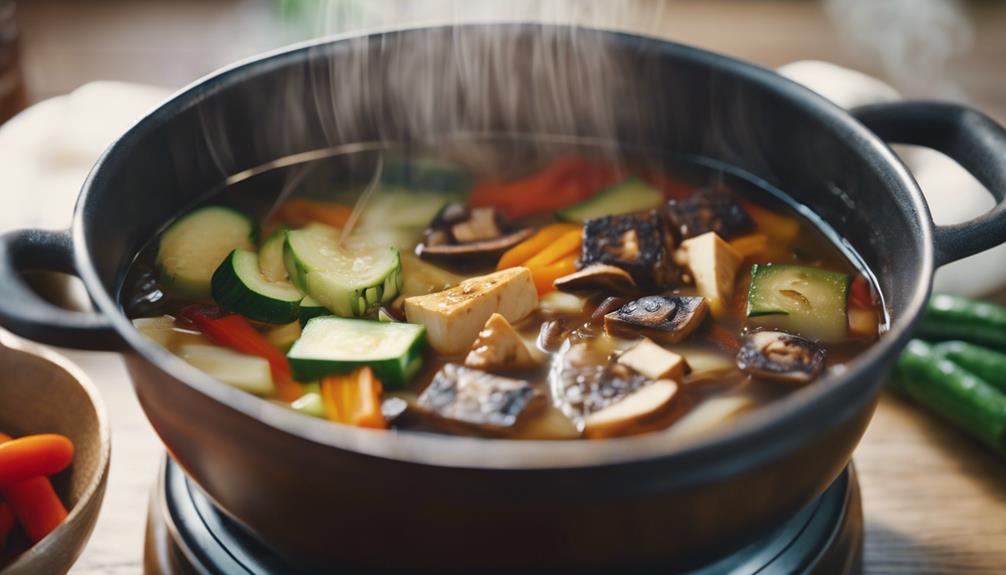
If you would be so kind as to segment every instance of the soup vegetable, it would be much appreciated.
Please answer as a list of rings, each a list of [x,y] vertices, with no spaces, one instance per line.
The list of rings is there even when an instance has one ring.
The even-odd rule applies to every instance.
[[[300,197],[285,200],[262,222],[226,205],[205,205],[176,220],[135,263],[122,300],[136,327],[192,365],[223,382],[312,416],[348,425],[528,439],[606,438],[662,430],[681,434],[705,430],[806,385],[855,356],[877,338],[884,325],[878,295],[866,277],[812,224],[742,179],[697,166],[680,175],[646,167],[633,170],[581,155],[564,155],[532,173],[517,178],[479,177],[442,162],[387,160],[379,180],[356,199],[341,203]]]

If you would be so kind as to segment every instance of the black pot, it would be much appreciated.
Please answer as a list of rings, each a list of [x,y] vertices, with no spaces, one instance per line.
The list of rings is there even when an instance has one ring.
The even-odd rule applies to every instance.
[[[1006,241],[1006,133],[986,116],[958,106],[932,103],[885,104],[849,113],[770,71],[685,46],[623,34],[523,25],[493,25],[391,32],[297,47],[229,68],[181,92],[129,130],[99,161],[83,188],[70,232],[20,231],[4,236],[0,245],[0,318],[10,330],[45,343],[124,351],[142,407],[173,456],[216,503],[286,558],[328,572],[359,564],[399,572],[512,572],[519,569],[622,572],[662,565],[684,568],[742,545],[819,495],[847,463],[872,414],[879,387],[929,295],[933,268]],[[892,324],[888,334],[844,369],[700,440],[669,442],[658,435],[594,442],[529,442],[486,440],[346,428],[300,416],[212,380],[139,334],[122,312],[116,297],[135,254],[168,222],[231,177],[274,160],[339,144],[390,139],[406,143],[466,130],[608,137],[605,126],[627,144],[722,160],[779,186],[843,236],[876,274]],[[490,80],[490,94],[507,87],[530,96],[550,81],[573,93],[580,89],[570,74],[542,76],[533,54],[544,45],[558,58],[576,58],[586,39],[603,48],[621,99],[611,103],[611,123],[593,122],[586,105],[570,101],[575,122],[550,124],[533,97],[507,111],[494,95],[475,108],[463,82],[451,83],[449,48],[469,49],[490,37],[514,42],[513,67]],[[958,160],[993,192],[1000,204],[990,213],[960,226],[934,227],[918,186],[884,141],[930,146]],[[42,268],[80,275],[99,311],[94,315],[68,313],[44,304],[18,280],[17,271]],[[468,112],[425,124],[407,98],[431,85],[449,106],[467,107]]]

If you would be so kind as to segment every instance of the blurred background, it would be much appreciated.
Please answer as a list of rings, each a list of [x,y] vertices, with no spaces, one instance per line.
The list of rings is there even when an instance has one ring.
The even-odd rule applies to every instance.
[[[0,0],[0,71],[0,120],[25,104],[67,93],[91,80],[119,80],[176,88],[235,60],[296,41],[348,30],[438,20],[491,18],[571,20],[637,30],[712,49],[772,67],[799,59],[821,59],[860,70],[888,81],[905,95],[967,100],[1001,119],[1006,115],[1006,82],[1001,81],[1006,52],[1006,2],[933,0],[642,0],[633,2],[580,0],[181,0]],[[11,78],[11,69],[20,58],[21,82]],[[12,43],[18,35],[20,51]]]

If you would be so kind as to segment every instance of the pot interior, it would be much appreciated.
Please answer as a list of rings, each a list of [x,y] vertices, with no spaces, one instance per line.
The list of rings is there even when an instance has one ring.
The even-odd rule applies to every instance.
[[[784,189],[791,201],[836,239],[848,254],[874,273],[894,329],[891,340],[902,338],[903,324],[913,318],[928,287],[931,259],[925,215],[918,193],[890,152],[849,117],[813,94],[767,71],[683,46],[614,33],[519,25],[424,29],[387,33],[303,47],[232,68],[176,96],[114,145],[93,173],[78,208],[78,256],[102,288],[90,287],[101,310],[116,315],[123,330],[129,330],[117,300],[135,255],[176,216],[218,194],[253,213],[263,213],[283,191],[320,189],[335,181],[368,179],[380,151],[393,146],[446,152],[491,169],[519,160],[534,163],[564,147],[588,146],[614,154],[641,154],[657,162],[689,160],[727,167],[771,189]],[[515,53],[484,77],[457,69],[450,56],[460,49],[490,54],[501,44]],[[600,58],[602,65],[591,73],[556,73],[577,68],[584,58]],[[873,350],[858,362],[877,361],[884,350]],[[894,343],[881,341],[875,348],[890,348]],[[875,378],[859,384],[875,387]]]

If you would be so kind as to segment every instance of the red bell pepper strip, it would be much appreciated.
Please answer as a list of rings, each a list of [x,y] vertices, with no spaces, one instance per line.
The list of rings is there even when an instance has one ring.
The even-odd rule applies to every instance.
[[[203,306],[191,306],[182,311],[183,317],[190,321],[213,342],[245,354],[265,358],[269,363],[274,385],[278,396],[282,401],[291,402],[299,398],[303,393],[301,386],[292,379],[287,358],[279,349],[275,347],[241,315],[219,315],[219,311],[215,308]]]
[[[471,207],[492,206],[509,218],[515,219],[531,215],[551,212],[577,203],[592,196],[603,188],[612,184],[617,177],[617,171],[611,166],[593,164],[580,157],[569,156],[559,158],[544,169],[530,176],[512,181],[503,181],[496,179],[486,179],[477,184],[468,200]]]
[[[873,299],[870,287],[867,279],[862,275],[857,275],[851,283],[849,299],[850,306],[865,308],[873,308]]]

